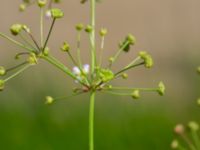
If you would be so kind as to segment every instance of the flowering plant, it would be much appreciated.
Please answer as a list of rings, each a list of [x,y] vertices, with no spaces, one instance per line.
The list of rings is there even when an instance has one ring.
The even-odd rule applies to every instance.
[[[128,77],[127,71],[134,68],[139,66],[143,66],[150,69],[153,65],[153,60],[151,56],[148,52],[144,51],[140,51],[136,57],[132,61],[122,68],[116,71],[111,68],[116,62],[122,53],[128,53],[132,46],[136,45],[136,38],[132,34],[128,34],[123,41],[119,43],[119,48],[114,55],[110,57],[107,66],[102,66],[103,55],[105,42],[105,38],[107,34],[107,29],[105,28],[100,29],[99,34],[101,41],[101,47],[97,48],[96,43],[96,18],[95,20],[96,2],[97,0],[82,0],[81,3],[84,4],[88,1],[90,5],[90,18],[91,22],[87,25],[80,23],[75,26],[78,35],[77,42],[77,57],[74,57],[71,52],[70,44],[66,41],[64,41],[60,49],[64,53],[68,55],[75,67],[70,68],[64,64],[56,58],[52,56],[48,43],[55,25],[56,21],[64,16],[64,12],[60,9],[52,7],[54,3],[60,3],[60,0],[23,0],[23,2],[18,9],[21,11],[25,11],[27,7],[36,4],[40,9],[40,43],[35,37],[32,33],[30,28],[26,25],[17,23],[18,24],[13,24],[10,28],[11,34],[14,36],[19,36],[22,40],[22,42],[19,42],[12,38],[0,32],[0,36],[8,40],[17,46],[21,47],[23,51],[17,54],[15,58],[20,60],[21,56],[28,56],[22,63],[10,68],[0,67],[0,75],[3,77],[9,76],[6,78],[2,78],[0,81],[0,90],[4,89],[6,83],[11,79],[15,77],[27,69],[38,64],[41,59],[48,62],[60,70],[73,79],[77,83],[75,88],[73,88],[73,96],[86,93],[90,93],[89,127],[89,149],[92,150],[94,149],[94,111],[95,99],[96,93],[100,92],[104,92],[116,95],[130,96],[134,99],[139,99],[141,91],[152,91],[157,93],[162,96],[165,91],[165,87],[163,82],[159,82],[158,87],[154,88],[146,88],[124,87],[116,87],[111,84],[112,80],[120,78],[127,79]],[[85,32],[89,35],[90,46],[91,62],[83,63],[81,57],[81,32]],[[46,37],[44,34],[44,17],[51,19],[52,21],[50,28]],[[46,100],[46,104],[50,104],[61,98],[55,98],[47,95]],[[16,70],[17,70],[13,75],[8,76],[9,73]],[[100,53],[98,56],[95,52],[99,49]],[[29,36],[24,38],[24,35]],[[68,97],[63,97],[64,100]]]

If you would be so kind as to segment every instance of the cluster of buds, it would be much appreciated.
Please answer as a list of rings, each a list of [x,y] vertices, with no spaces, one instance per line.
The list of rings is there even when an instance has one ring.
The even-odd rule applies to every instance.
[[[100,48],[96,47],[95,34],[95,28],[94,24],[90,24],[86,25],[80,23],[75,26],[77,33],[77,46],[76,50],[71,49],[70,44],[66,41],[64,41],[60,49],[64,53],[68,55],[69,59],[73,64],[73,66],[68,67],[51,55],[50,50],[48,46],[48,42],[55,24],[56,20],[61,18],[65,15],[62,10],[57,8],[52,8],[52,3],[59,3],[59,0],[40,0],[34,1],[28,0],[24,0],[20,6],[20,10],[24,10],[28,6],[36,3],[40,11],[40,28],[40,42],[37,41],[28,26],[23,24],[18,23],[14,24],[10,27],[10,32],[14,37],[19,36],[23,41],[23,43],[15,40],[0,32],[0,36],[4,37],[18,46],[26,50],[17,54],[15,58],[19,59],[21,55],[25,56],[29,56],[24,61],[16,66],[6,69],[4,67],[0,67],[0,75],[5,76],[11,71],[19,69],[17,72],[7,78],[0,80],[0,90],[3,90],[5,83],[10,79],[14,77],[29,67],[38,64],[40,59],[45,60],[59,69],[71,77],[77,84],[73,91],[75,95],[77,94],[89,92],[93,91],[98,92],[104,92],[112,94],[119,95],[129,96],[135,99],[139,99],[142,91],[150,91],[155,92],[162,96],[165,92],[165,87],[163,82],[159,82],[158,86],[155,88],[146,88],[124,87],[113,86],[112,81],[119,78],[124,79],[128,79],[128,71],[134,68],[139,66],[143,66],[146,68],[152,68],[154,63],[151,56],[148,52],[144,51],[139,51],[137,56],[129,63],[125,66],[117,70],[113,70],[112,67],[116,62],[122,53],[127,53],[132,49],[130,48],[136,44],[136,38],[132,34],[128,34],[119,44],[119,49],[110,57],[108,61],[108,65],[104,66],[102,64],[103,57],[105,46],[105,39],[108,32],[106,28],[101,28],[99,31],[99,36],[101,40]],[[81,56],[81,38],[82,32],[86,32],[89,37],[91,45],[91,63],[83,63]],[[52,20],[48,34],[44,38],[44,23],[43,23],[45,16],[44,11],[48,12],[48,15]],[[52,98],[51,96],[46,96],[46,103],[51,103],[57,98]],[[99,55],[96,55],[96,51],[99,49]],[[72,56],[76,51],[77,57]],[[29,36],[25,39],[24,35]],[[84,3],[85,1],[81,1]]]
[[[174,131],[174,132],[178,138],[173,140],[171,144],[171,148],[173,149],[180,150],[198,150],[200,149],[200,145],[199,128],[199,124],[193,121],[190,121],[187,126],[182,125],[184,124],[179,124],[175,126]]]

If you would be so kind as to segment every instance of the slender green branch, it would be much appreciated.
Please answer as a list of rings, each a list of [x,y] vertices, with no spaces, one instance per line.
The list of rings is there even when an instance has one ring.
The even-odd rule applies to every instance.
[[[26,46],[15,40],[4,34],[0,32],[0,36],[15,44],[16,45],[29,51],[32,52],[35,50],[33,49],[32,49]]]
[[[131,65],[133,66],[125,67],[125,68],[121,70],[116,73],[115,72],[115,76],[117,76],[122,73],[130,69],[144,64],[144,62],[140,62],[142,63]]]
[[[79,66],[75,59],[73,57],[71,53],[69,52],[71,51],[67,51],[67,53],[69,56],[71,60],[75,66]]]
[[[41,43],[41,47],[43,47],[44,43],[44,11],[43,7],[41,8],[40,9],[40,35]]]
[[[155,91],[159,89],[157,88],[142,88],[128,87],[112,87],[112,89],[106,88],[103,89],[108,90],[112,90],[110,91],[115,90],[135,90],[148,91]]]
[[[90,99],[90,103],[89,118],[89,150],[94,150],[94,115],[95,101],[95,92],[94,90],[91,94]]]
[[[101,47],[100,52],[100,56],[99,60],[100,58],[99,63],[99,67],[101,67],[102,63],[102,59],[104,47],[105,41],[105,37],[104,35],[101,39]]]
[[[30,67],[32,65],[26,65],[26,66],[22,68],[18,71],[12,75],[5,79],[4,78],[4,82],[6,82],[15,77]]]
[[[115,95],[124,96],[130,96],[132,94],[130,93],[122,93],[110,91],[102,91],[104,92]]]
[[[135,58],[132,62],[128,64],[125,68],[127,68],[133,65],[142,58],[138,56],[138,57]]]
[[[56,19],[57,18],[53,18],[53,20],[49,31],[44,45],[43,48],[43,52],[46,47],[48,42],[53,29]]]
[[[62,63],[55,58],[49,55],[50,56],[42,56],[43,60],[44,59],[58,68],[69,75],[71,77],[76,80],[77,79],[75,75]]]
[[[31,44],[33,43],[31,43],[20,33],[19,35],[22,40],[33,49],[37,49]]]
[[[78,33],[77,40],[78,38],[77,43],[77,54],[78,62],[81,69],[82,67],[81,55],[80,48],[81,34],[81,33],[79,30]]]
[[[116,61],[123,50],[126,46],[130,44],[129,41],[127,41],[123,44],[124,45],[120,47],[120,48],[114,56],[113,59],[110,64],[109,67],[112,67],[112,64]]]
[[[37,48],[38,51],[40,51],[40,48],[37,42],[33,36],[30,32],[27,32],[30,37],[34,43]]]
[[[6,69],[6,72],[9,72],[18,68],[22,66],[23,66],[29,62],[26,61],[24,62],[23,62],[13,67]]]

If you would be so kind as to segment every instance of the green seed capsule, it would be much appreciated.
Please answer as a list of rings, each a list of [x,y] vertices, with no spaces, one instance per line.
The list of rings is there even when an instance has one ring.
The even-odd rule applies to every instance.
[[[15,36],[16,36],[22,31],[23,27],[23,25],[19,24],[13,24],[10,29],[11,33]]]
[[[159,95],[163,96],[165,93],[165,86],[163,82],[159,82],[158,86],[158,90],[157,91]]]
[[[6,73],[6,71],[4,67],[0,66],[0,76],[4,76]]]
[[[138,90],[134,90],[131,95],[133,99],[139,99],[140,97],[140,91]]]
[[[84,26],[82,23],[80,23],[76,25],[76,30],[79,31],[83,30]]]
[[[38,5],[39,7],[43,7],[47,4],[47,0],[38,0]]]
[[[101,32],[99,33],[101,37],[104,37],[107,33],[107,29],[103,28],[99,31]]]
[[[52,19],[53,18],[58,19],[63,17],[64,15],[63,11],[62,10],[57,8],[54,8],[50,10],[51,12]]]
[[[48,104],[52,104],[54,101],[54,99],[50,96],[46,96],[46,102],[44,103]]]
[[[91,33],[93,29],[91,25],[87,25],[85,29],[85,30],[87,33]]]
[[[64,42],[62,47],[61,48],[62,51],[67,52],[70,50],[70,45],[66,42]]]

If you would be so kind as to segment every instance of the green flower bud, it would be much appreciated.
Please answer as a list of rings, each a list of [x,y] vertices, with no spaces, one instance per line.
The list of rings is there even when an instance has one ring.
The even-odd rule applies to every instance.
[[[113,86],[112,85],[108,85],[108,89],[111,90],[112,90]]]
[[[0,90],[1,92],[4,88],[5,83],[4,80],[0,80]]]
[[[36,65],[38,62],[37,58],[35,54],[36,53],[31,53],[30,56],[29,55],[27,62],[28,60],[28,64],[29,63],[32,65]]]
[[[197,123],[193,121],[192,121],[188,123],[188,126],[190,130],[194,131],[198,131],[199,130],[199,126],[198,123]]]
[[[54,8],[50,10],[51,12],[51,13],[52,18],[59,19],[57,18],[61,18],[65,15],[64,14],[62,10],[57,8]]]
[[[139,56],[142,57],[140,58],[144,60],[144,64],[146,68],[150,68],[154,66],[153,65],[154,63],[152,58],[151,55],[150,55],[145,51],[141,51],[140,53],[139,51]]]
[[[44,55],[47,56],[49,55],[49,51],[50,51],[49,47],[45,47],[45,48],[43,52]]]
[[[163,82],[159,82],[158,86],[158,90],[157,91],[159,95],[163,96],[165,93],[165,86]]]
[[[101,32],[99,33],[101,37],[104,37],[107,33],[107,29],[103,28],[99,31]]]
[[[139,99],[140,97],[140,91],[138,90],[134,90],[131,95],[133,99]]]
[[[87,25],[85,29],[85,30],[87,33],[91,33],[93,31],[93,27],[91,25]]]
[[[200,97],[197,101],[197,103],[200,107]]]
[[[70,50],[70,45],[66,42],[64,42],[62,47],[61,48],[62,51],[67,52]]]
[[[82,23],[80,23],[76,25],[76,30],[79,31],[83,30],[84,26]]]
[[[30,33],[30,27],[29,29],[26,25],[22,25],[22,28],[25,32]]]
[[[99,75],[101,79],[103,82],[107,82],[113,79],[114,78],[114,74],[111,70],[107,69],[100,69],[99,71]]]
[[[4,76],[6,73],[6,71],[4,67],[0,66],[0,76]]]
[[[197,68],[197,73],[200,74],[200,67]]]
[[[114,58],[112,57],[110,57],[109,60],[110,63],[113,63],[114,62]]]
[[[126,39],[131,45],[135,45],[136,41],[136,38],[131,34],[129,34]]]
[[[47,4],[47,0],[38,0],[38,5],[39,7],[43,7]]]
[[[22,12],[25,11],[26,7],[26,4],[22,3],[21,5],[20,3],[19,10],[20,11]]]
[[[128,74],[124,73],[123,72],[122,77],[123,79],[127,79],[128,78]]]
[[[178,149],[179,145],[179,142],[177,140],[173,140],[171,144],[171,148],[174,149]]]
[[[11,33],[15,36],[17,35],[22,31],[23,27],[21,24],[13,24],[10,29]]]
[[[54,101],[54,99],[50,96],[46,96],[46,102],[44,103],[48,104],[52,104]]]

